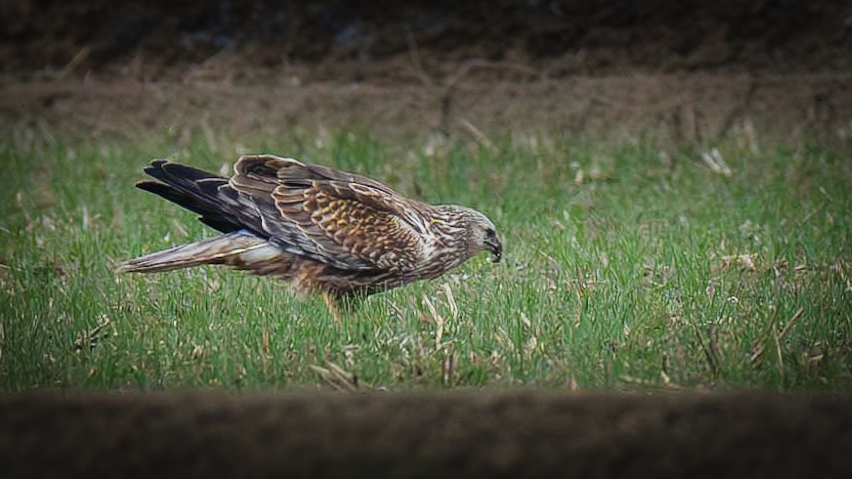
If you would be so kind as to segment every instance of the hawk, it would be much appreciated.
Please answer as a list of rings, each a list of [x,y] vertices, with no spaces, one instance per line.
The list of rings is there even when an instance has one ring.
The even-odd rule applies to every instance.
[[[120,264],[116,272],[161,272],[207,264],[219,264],[286,280],[299,292],[321,294],[333,316],[339,320],[337,305],[345,298],[373,294],[423,279],[435,278],[483,251],[490,252],[495,263],[501,260],[502,245],[492,221],[479,211],[458,205],[431,205],[405,198],[384,184],[360,175],[271,155],[247,155],[239,158],[230,179],[166,160],[154,160],[144,170],[153,180],[139,181],[136,187],[160,196],[199,215],[200,221],[220,232],[218,236],[146,255]]]

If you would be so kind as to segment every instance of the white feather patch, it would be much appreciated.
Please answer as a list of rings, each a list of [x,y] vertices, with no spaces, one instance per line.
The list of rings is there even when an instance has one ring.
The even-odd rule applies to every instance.
[[[240,259],[244,261],[247,265],[263,262],[270,261],[280,256],[281,254],[281,250],[273,245],[268,244],[249,249],[239,254]]]

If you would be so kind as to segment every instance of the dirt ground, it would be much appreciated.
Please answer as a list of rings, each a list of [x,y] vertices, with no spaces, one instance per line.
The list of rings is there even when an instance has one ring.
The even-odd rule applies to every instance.
[[[553,391],[509,391],[500,393],[457,392],[441,395],[375,394],[370,395],[252,394],[231,397],[220,394],[31,394],[0,398],[0,473],[5,477],[307,477],[578,477],[658,477],[735,478],[852,477],[852,408],[848,399],[833,397],[775,396],[763,394],[640,395],[566,394]]]
[[[659,138],[689,145],[730,137],[777,138],[795,142],[814,133],[825,140],[852,137],[852,3],[841,1],[682,2],[655,0],[649,2],[511,1],[487,2],[414,1],[390,6],[377,2],[332,0],[296,2],[202,0],[181,5],[160,0],[138,4],[100,0],[63,2],[15,0],[0,5],[0,131],[38,130],[53,135],[68,133],[97,141],[199,131],[210,137],[238,138],[278,134],[293,127],[309,131],[364,129],[381,136],[442,131],[481,140],[510,131],[515,136],[587,133],[633,138]]]
[[[303,72],[303,81],[360,81],[382,77],[397,81],[421,74],[442,77],[453,74],[459,64],[472,59],[513,64],[521,76],[533,74],[550,78],[577,75],[607,75],[640,72],[727,72],[824,73],[852,69],[852,4],[843,0],[678,1],[650,0],[645,2],[558,0],[539,0],[370,2],[363,0],[274,1],[202,0],[183,2],[156,0],[138,3],[103,0],[7,0],[0,9],[0,67],[5,72],[67,69],[128,75],[144,81],[179,77],[188,65],[224,63],[232,80],[254,82],[288,68]],[[421,71],[411,72],[412,61]]]

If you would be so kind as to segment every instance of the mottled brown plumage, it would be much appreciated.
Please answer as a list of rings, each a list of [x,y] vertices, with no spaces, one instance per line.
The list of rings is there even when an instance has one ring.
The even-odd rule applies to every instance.
[[[138,182],[137,187],[161,196],[200,215],[200,220],[223,234],[217,237],[150,254],[121,264],[118,272],[160,272],[206,264],[223,264],[262,275],[274,275],[290,282],[296,290],[309,293],[321,293],[334,313],[333,302],[345,297],[371,294],[418,280],[437,277],[482,251],[489,251],[496,262],[501,259],[502,247],[492,222],[482,213],[466,207],[451,205],[432,206],[403,197],[385,185],[363,176],[270,155],[242,156],[234,166],[235,174],[228,179],[186,166],[156,159],[144,171],[155,179]]]

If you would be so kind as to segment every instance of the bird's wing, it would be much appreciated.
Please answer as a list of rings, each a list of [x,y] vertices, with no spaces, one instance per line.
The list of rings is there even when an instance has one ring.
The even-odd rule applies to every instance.
[[[151,162],[143,171],[156,180],[144,180],[137,183],[137,187],[162,197],[200,215],[199,220],[222,233],[229,233],[244,230],[263,238],[269,236],[263,231],[262,219],[250,197],[241,195],[229,186],[229,179],[188,166],[159,159]]]
[[[383,184],[362,176],[269,155],[241,157],[235,166],[235,174],[230,181],[230,186],[238,192],[251,198],[263,220],[263,228],[280,247],[295,253],[305,255],[342,269],[405,271],[412,268],[421,258],[424,244],[422,223],[415,203],[405,199]]]

